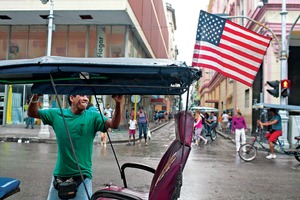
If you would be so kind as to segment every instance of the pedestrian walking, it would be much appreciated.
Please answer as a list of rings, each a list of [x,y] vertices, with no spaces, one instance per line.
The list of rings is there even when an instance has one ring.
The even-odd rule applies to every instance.
[[[26,124],[25,128],[28,129],[29,127],[30,125],[32,130],[33,128],[34,130],[34,125],[35,119],[31,117],[28,116],[28,105],[29,107],[28,103],[28,101],[24,106],[24,110],[27,117],[26,118],[26,122],[25,120]]]
[[[143,109],[143,107],[139,107],[139,110],[137,114],[137,121],[139,132],[139,145],[141,145],[142,141],[142,137],[144,134],[145,143],[146,147],[148,145],[147,140],[147,129],[149,125],[148,120],[148,118],[146,114]]]
[[[225,131],[226,133],[228,126],[229,118],[227,113],[224,111],[223,110],[222,119],[222,131]]]
[[[204,142],[204,144],[207,144],[207,139],[206,139],[201,135],[202,131],[202,125],[203,125],[202,121],[202,117],[200,115],[200,110],[197,110],[195,113],[195,118],[196,122],[194,123],[195,137],[195,145],[198,145],[199,140],[202,139]]]
[[[232,129],[232,133],[234,133],[235,134],[236,150],[238,153],[241,144],[240,141],[242,141],[242,145],[246,143],[246,138],[245,131],[247,131],[247,126],[244,118],[241,113],[242,112],[237,111],[236,114],[237,115],[233,117],[232,122],[232,126],[231,124]]]
[[[132,115],[131,117],[130,115],[130,119],[128,123],[129,125],[129,140],[127,146],[130,146],[131,145],[130,141],[131,143],[131,137],[133,137],[133,145],[135,145],[135,137],[137,126],[137,122]]]

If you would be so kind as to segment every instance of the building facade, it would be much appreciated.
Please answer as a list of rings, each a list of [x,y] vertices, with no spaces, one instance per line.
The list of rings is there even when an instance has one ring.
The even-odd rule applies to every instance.
[[[163,0],[140,1],[132,0],[89,0],[85,1],[77,0],[72,1],[64,0],[51,0],[46,4],[42,4],[41,1],[35,0],[19,1],[21,0],[2,0],[0,4],[1,9],[0,14],[0,60],[13,59],[25,59],[45,56],[47,52],[48,30],[48,19],[51,2],[53,3],[54,22],[52,35],[51,56],[82,57],[129,57],[152,58],[159,58],[176,59],[176,48],[173,43],[174,37],[174,30],[176,29],[175,14],[170,4],[167,5]],[[30,89],[31,85],[12,85],[13,98],[12,109],[12,123],[18,123],[22,121],[22,116],[23,106],[30,95]],[[9,87],[2,85],[0,88],[0,124],[5,124],[7,112],[6,104]],[[141,104],[150,106],[147,110],[151,111],[151,97],[145,97],[141,102]],[[131,108],[131,104],[130,97],[126,97],[124,104],[124,110]],[[111,97],[102,97],[103,104],[111,103]],[[55,102],[52,102],[50,97],[50,106],[55,106]]]
[[[200,81],[199,86],[200,106],[209,106],[217,108],[221,111],[225,111],[234,113],[234,109],[239,109],[243,114],[250,129],[256,128],[256,120],[259,114],[251,106],[256,103],[267,103],[280,104],[280,98],[276,98],[270,95],[266,90],[271,88],[265,83],[268,81],[281,80],[281,62],[280,58],[281,48],[280,50],[282,22],[281,20],[282,0],[255,0],[251,1],[245,0],[210,0],[208,8],[208,12],[215,14],[234,16],[244,16],[252,19],[262,24],[272,30],[274,34],[249,20],[243,17],[235,18],[231,18],[232,21],[261,34],[272,37],[271,43],[267,51],[262,64],[253,83],[252,87],[248,87],[238,82],[209,69],[203,69],[203,77]],[[290,91],[290,95],[287,99],[288,104],[300,105],[300,99],[296,94],[300,92],[299,78],[300,74],[299,66],[300,60],[298,55],[300,54],[300,28],[298,24],[291,32],[291,28],[299,15],[300,7],[300,2],[296,0],[286,0],[286,8],[287,12],[286,23],[287,36],[290,35],[291,39],[288,43],[289,54],[287,64],[288,78],[291,82],[292,87]]]

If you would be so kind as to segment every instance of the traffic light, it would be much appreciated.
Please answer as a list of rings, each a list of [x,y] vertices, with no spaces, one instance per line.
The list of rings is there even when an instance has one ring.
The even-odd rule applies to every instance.
[[[290,80],[284,79],[285,80],[281,80],[281,95],[282,97],[286,97],[289,96],[290,90]]]
[[[267,81],[267,84],[273,88],[274,89],[267,89],[268,93],[277,98],[279,97],[279,83],[281,83],[277,80],[275,81]]]

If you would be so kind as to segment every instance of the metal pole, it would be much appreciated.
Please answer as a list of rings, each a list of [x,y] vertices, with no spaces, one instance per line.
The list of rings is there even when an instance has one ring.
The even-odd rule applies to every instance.
[[[286,79],[287,79],[288,75],[287,58],[287,53],[286,44],[287,46],[286,39],[286,17],[287,13],[286,8],[286,0],[282,0],[282,10],[280,14],[281,14],[282,27],[281,36],[281,45],[280,68],[281,72],[280,76],[281,80]],[[288,119],[289,121],[288,112],[285,110],[280,110],[279,113],[281,117],[282,123],[282,135],[279,139],[283,142],[284,146],[289,147],[290,145],[287,139],[288,139]],[[280,104],[283,105],[287,105],[287,98],[282,97],[280,93]]]
[[[48,17],[49,20],[48,25],[48,37],[47,52],[47,56],[50,56],[51,55],[52,39],[53,24],[54,14],[53,16],[54,5],[54,1],[52,0],[50,0],[50,13]]]
[[[287,63],[287,57],[286,40],[286,17],[287,13],[286,8],[286,0],[282,0],[282,10],[280,14],[281,14],[282,25],[281,36],[281,59],[280,57],[281,64],[281,80],[286,79],[288,78]],[[282,105],[287,105],[286,98],[285,98],[281,96],[280,99],[281,106]]]
[[[50,13],[48,17],[49,21],[48,22],[48,31],[47,52],[47,56],[51,56],[52,42],[53,23],[54,15],[53,16],[54,5],[54,0],[50,0]],[[49,125],[44,125],[41,121],[41,127],[39,133],[39,137],[42,138],[50,138]],[[44,94],[43,97],[43,109],[49,109],[49,96],[48,94]],[[43,2],[41,3],[45,3],[47,2]]]

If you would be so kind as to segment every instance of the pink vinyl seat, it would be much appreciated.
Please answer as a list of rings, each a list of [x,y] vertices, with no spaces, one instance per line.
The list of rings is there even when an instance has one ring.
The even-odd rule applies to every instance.
[[[96,191],[92,196],[92,200],[116,199],[127,200],[162,200],[175,199],[179,198],[181,186],[182,186],[182,172],[184,168],[189,155],[191,149],[191,145],[193,134],[193,130],[194,118],[191,112],[180,111],[175,117],[175,130],[176,138],[171,144],[161,159],[156,169],[156,170],[148,166],[142,164],[136,163],[126,163],[122,165],[121,170],[121,177],[123,181],[124,186],[110,185],[102,189]],[[143,192],[135,191],[131,189],[127,188],[127,183],[125,173],[125,168],[134,168],[144,170],[150,172],[154,174],[151,184],[150,189],[148,193]]]

